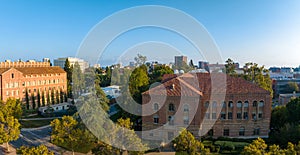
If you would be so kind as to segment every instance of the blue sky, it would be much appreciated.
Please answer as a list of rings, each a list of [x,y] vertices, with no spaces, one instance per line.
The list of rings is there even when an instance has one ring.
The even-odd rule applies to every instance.
[[[7,59],[16,60],[20,58],[24,60],[31,59],[41,59],[45,57],[53,58],[69,56],[75,56],[82,41],[91,29],[98,23],[105,18],[118,11],[131,7],[143,5],[161,5],[175,8],[185,12],[199,21],[207,30],[215,40],[220,50],[224,61],[229,57],[242,64],[250,61],[259,63],[268,67],[273,66],[291,66],[295,67],[300,65],[300,2],[296,0],[263,0],[240,1],[234,0],[215,0],[203,1],[195,0],[185,1],[181,0],[149,1],[145,0],[141,1],[92,1],[44,0],[46,1],[34,0],[21,1],[15,0],[1,0],[0,5],[0,61]],[[203,58],[194,56],[189,52],[195,50],[185,42],[178,36],[167,31],[156,29],[144,28],[128,32],[117,39],[108,48],[100,61],[100,65],[106,65],[113,62],[119,56],[121,52],[138,43],[148,41],[168,42],[182,51],[196,62]],[[170,57],[170,62],[174,59]]]

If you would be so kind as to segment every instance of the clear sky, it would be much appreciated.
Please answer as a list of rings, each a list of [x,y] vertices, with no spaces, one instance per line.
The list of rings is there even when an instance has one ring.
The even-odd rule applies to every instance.
[[[39,60],[45,57],[53,58],[69,56],[75,56],[82,41],[89,31],[98,23],[106,17],[118,11],[131,7],[143,5],[161,5],[175,8],[183,11],[197,19],[208,31],[217,43],[224,61],[229,57],[242,64],[251,61],[268,67],[273,66],[290,66],[295,67],[300,65],[300,1],[296,0],[240,0],[210,0],[206,1],[194,0],[185,1],[181,0],[148,1],[144,0],[135,1],[131,0],[125,1],[113,1],[59,0],[1,0],[0,5],[0,61],[4,61],[5,59],[16,60],[20,58],[24,60],[31,59],[35,59]],[[145,29],[132,31],[129,36],[124,35],[111,44],[104,55],[108,55],[112,57],[117,57],[120,51],[123,51],[139,42],[151,41],[168,42],[174,46],[181,39],[168,40],[173,34],[165,31],[145,28]],[[194,51],[186,46],[178,44],[177,48],[183,51]],[[103,61],[100,60],[101,65],[107,65],[114,60],[107,59],[103,55]],[[191,56],[195,63],[201,58]],[[163,34],[170,37],[162,37],[157,34]],[[172,55],[170,61],[174,60]],[[190,54],[183,53],[189,56]]]

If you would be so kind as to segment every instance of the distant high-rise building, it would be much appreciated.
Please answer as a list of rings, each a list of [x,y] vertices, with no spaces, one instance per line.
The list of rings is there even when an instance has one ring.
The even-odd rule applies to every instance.
[[[51,60],[48,58],[43,58],[43,60],[41,61],[45,62],[49,62]]]
[[[175,56],[175,66],[180,66],[184,64],[184,63],[187,64],[187,57],[185,56]]]
[[[54,66],[58,66],[62,68],[64,68],[66,59],[68,59],[69,62],[72,67],[72,65],[74,66],[77,61],[83,73],[89,66],[89,63],[86,61],[85,61],[82,59],[71,57],[65,57],[67,58],[62,58],[54,59]]]
[[[206,69],[204,70],[209,71],[209,67],[208,69],[209,62],[201,61],[199,61],[198,64],[198,68],[201,69]]]

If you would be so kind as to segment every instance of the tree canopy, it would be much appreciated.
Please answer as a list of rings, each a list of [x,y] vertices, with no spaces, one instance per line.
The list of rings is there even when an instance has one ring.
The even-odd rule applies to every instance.
[[[36,147],[31,147],[23,146],[17,150],[17,154],[24,155],[54,155],[54,152],[48,150],[48,148],[44,145],[40,145]]]

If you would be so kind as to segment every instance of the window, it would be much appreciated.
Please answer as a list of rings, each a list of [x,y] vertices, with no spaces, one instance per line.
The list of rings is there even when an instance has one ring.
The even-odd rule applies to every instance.
[[[216,113],[212,113],[212,119],[217,119],[217,117]]]
[[[256,117],[256,113],[252,113],[252,119],[254,120],[258,119]]]
[[[241,108],[242,106],[242,102],[240,101],[238,101],[237,106],[237,108]]]
[[[245,128],[243,127],[242,126],[239,130],[239,136],[244,136],[245,134]]]
[[[189,124],[189,120],[188,116],[184,116],[183,122],[184,120],[184,125],[188,125]]]
[[[14,73],[12,73],[11,76],[11,78],[14,78]]]
[[[213,103],[213,108],[216,108],[217,106],[217,102],[215,100]]]
[[[159,117],[157,115],[153,117],[154,124],[158,124],[159,122]]]
[[[228,119],[233,119],[233,117],[232,112],[228,112]]]
[[[168,109],[169,107],[169,111],[175,111],[175,109],[174,104],[170,103],[172,104],[169,104]]]
[[[159,107],[158,103],[154,103],[154,106],[153,104],[154,108],[153,106],[154,110],[156,111],[160,108]]]
[[[258,106],[261,107],[265,106],[264,105],[264,101],[260,101]]]
[[[260,128],[258,127],[254,129],[253,135],[260,135]]]
[[[224,129],[223,132],[223,136],[229,136],[229,129]]]
[[[258,114],[258,118],[261,119],[262,119],[263,115],[261,112]]]
[[[242,113],[237,113],[237,119],[242,119]]]
[[[233,106],[233,102],[231,101],[229,101],[228,106],[230,108],[234,107]]]
[[[257,107],[257,101],[254,101],[253,103],[253,107]]]
[[[249,102],[247,101],[244,102],[244,107],[247,108],[249,107]]]
[[[225,109],[226,107],[226,102],[224,101],[223,100],[222,107],[223,108]]]
[[[225,120],[226,118],[226,113],[225,112],[221,112],[221,120]]]
[[[174,125],[174,116],[168,116],[169,125]]]
[[[209,106],[209,101],[205,102],[205,108],[208,108]]]
[[[205,117],[206,119],[210,119],[210,113],[205,113]]]
[[[184,105],[184,112],[188,112],[189,110],[189,106],[188,105]]]
[[[248,118],[248,112],[244,112],[244,119],[247,120]]]

